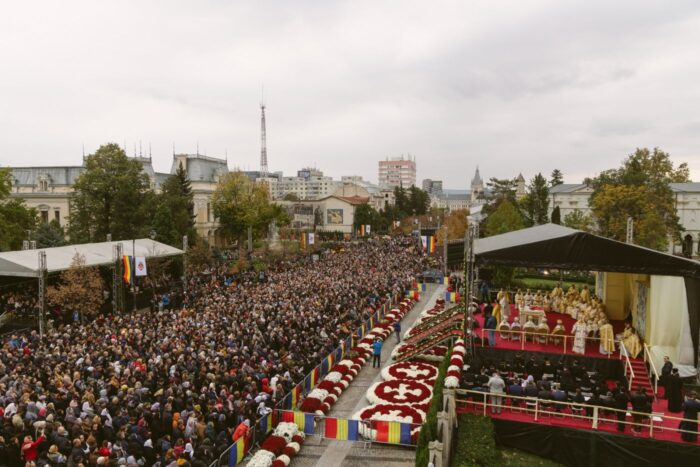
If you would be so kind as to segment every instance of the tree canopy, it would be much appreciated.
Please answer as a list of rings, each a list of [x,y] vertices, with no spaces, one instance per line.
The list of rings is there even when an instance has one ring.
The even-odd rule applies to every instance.
[[[590,204],[600,234],[624,242],[626,238],[627,217],[632,217],[634,221],[635,243],[659,250],[666,250],[669,235],[678,240],[682,229],[677,215],[670,183],[689,181],[689,170],[686,162],[675,167],[668,154],[659,149],[639,148],[624,160],[621,167],[604,171],[594,178],[584,180],[593,188]]]
[[[548,222],[549,192],[547,181],[539,172],[531,181],[528,186],[526,195],[520,202],[523,211],[525,224],[527,226],[531,226],[544,224]]]
[[[95,316],[104,302],[103,292],[104,288],[104,283],[97,268],[85,266],[85,256],[75,253],[70,268],[61,273],[59,282],[47,289],[47,300],[50,305],[59,307],[65,313],[70,313],[78,311],[82,319]]]
[[[563,184],[564,183],[563,176],[562,172],[558,169],[554,169],[551,174],[549,183],[550,187],[552,187]]]
[[[570,228],[583,231],[590,232],[592,231],[592,221],[591,217],[579,209],[574,209],[573,211],[565,215],[563,221],[563,225]]]
[[[108,233],[115,240],[130,239],[145,236],[150,229],[150,221],[153,211],[152,193],[148,177],[143,171],[141,163],[128,158],[125,152],[117,144],[111,143],[102,146],[86,159],[84,172],[75,180],[71,210],[69,231],[72,242],[104,241]]]
[[[35,230],[37,223],[37,213],[35,209],[26,207],[22,199],[10,198],[10,195],[12,186],[10,169],[4,168],[0,168],[0,251],[15,250],[22,248],[22,241],[28,239],[27,232]]]
[[[503,200],[498,207],[486,220],[486,235],[491,236],[505,233],[521,229],[524,227],[523,218],[520,212],[513,203],[508,200]]]
[[[174,174],[168,177],[161,187],[161,193],[156,196],[157,207],[153,221],[153,228],[156,233],[157,240],[175,247],[182,247],[182,237],[187,234],[189,244],[194,245],[196,241],[195,217],[193,195],[190,181],[181,163]]]
[[[555,206],[552,211],[551,217],[551,221],[552,223],[560,225],[562,222],[561,215],[561,211],[559,206]]]
[[[253,229],[254,236],[259,237],[267,234],[267,230],[271,222],[275,221],[279,226],[288,223],[288,219],[283,209],[279,206],[270,202],[267,185],[254,182],[242,172],[237,171],[228,173],[220,179],[212,198],[212,204],[215,216],[219,219],[221,232],[230,240],[242,240],[246,237],[249,226]]]

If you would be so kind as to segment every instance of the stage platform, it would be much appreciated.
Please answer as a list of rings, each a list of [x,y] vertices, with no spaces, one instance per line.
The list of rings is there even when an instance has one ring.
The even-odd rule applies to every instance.
[[[689,443],[682,440],[680,434],[677,430],[682,413],[673,413],[668,411],[667,401],[663,397],[663,390],[660,386],[652,405],[653,429],[643,428],[640,433],[633,433],[631,428],[632,416],[627,414],[624,434],[618,432],[616,414],[602,411],[595,427],[590,419],[573,415],[569,407],[563,408],[562,413],[540,414],[535,421],[535,415],[520,408],[512,407],[507,396],[503,399],[506,405],[501,414],[491,414],[490,406],[487,414],[493,418],[518,422],[604,432],[619,435],[633,436],[639,438],[652,438],[656,440],[695,445],[699,443]],[[520,353],[528,358],[534,352],[551,360],[564,359],[569,363],[574,359],[590,362],[602,368],[610,387],[614,386],[613,380],[627,381],[624,376],[624,359],[621,359],[618,350],[612,355],[604,355],[599,352],[599,343],[591,342],[587,345],[585,354],[572,354],[573,336],[569,333],[575,321],[567,315],[551,312],[546,314],[551,329],[558,319],[562,320],[569,336],[568,348],[564,349],[563,345],[545,344],[517,341],[502,338],[497,331],[496,345],[492,347],[477,345],[475,350],[477,357],[483,352],[486,359],[491,350],[498,352]],[[649,379],[644,358],[630,359],[630,363],[635,373],[632,386],[632,392],[640,385],[646,387],[648,395],[653,393],[653,387]],[[483,413],[483,404],[458,403],[458,412]],[[483,326],[483,313],[477,313],[475,317],[481,327],[475,331],[480,337]],[[616,334],[621,331],[623,324],[618,322],[613,324]],[[518,316],[518,310],[513,307],[511,318]]]

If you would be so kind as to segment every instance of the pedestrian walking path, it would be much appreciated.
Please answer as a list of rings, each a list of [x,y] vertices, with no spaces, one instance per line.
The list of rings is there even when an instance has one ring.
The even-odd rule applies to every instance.
[[[293,458],[290,467],[367,467],[374,466],[406,467],[415,465],[415,449],[408,447],[373,443],[368,449],[363,444],[345,441],[327,441],[314,437],[307,440],[297,456]],[[369,404],[365,397],[367,389],[376,382],[381,380],[381,369],[371,367],[371,357],[350,385],[341,395],[330,411],[328,417],[348,418]],[[422,311],[433,307],[437,299],[444,296],[445,285],[430,284],[414,307],[401,322],[402,334],[411,327]],[[391,364],[391,353],[397,344],[397,336],[393,333],[386,338],[382,350],[382,368]]]

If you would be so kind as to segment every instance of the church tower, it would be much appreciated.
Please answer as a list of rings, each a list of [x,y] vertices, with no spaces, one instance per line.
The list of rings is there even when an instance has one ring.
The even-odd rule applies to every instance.
[[[478,166],[476,168],[475,174],[471,182],[470,190],[471,192],[471,202],[474,203],[479,199],[483,197],[484,191],[484,184],[480,174]]]

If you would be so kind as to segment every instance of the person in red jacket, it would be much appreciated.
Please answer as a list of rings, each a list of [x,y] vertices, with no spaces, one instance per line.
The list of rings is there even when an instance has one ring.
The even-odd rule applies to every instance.
[[[237,426],[234,432],[232,437],[232,441],[235,442],[240,438],[244,438],[247,434],[250,426],[250,422],[247,418],[246,420]]]
[[[24,439],[21,449],[22,454],[25,461],[33,461],[37,459],[38,453],[38,447],[45,439],[44,433],[42,429],[41,435],[36,441],[32,441],[32,437],[28,435]]]

